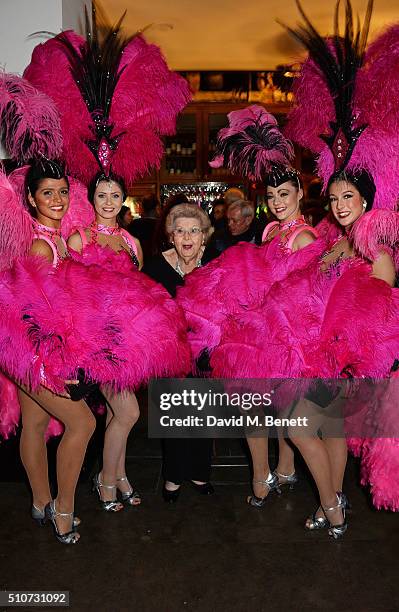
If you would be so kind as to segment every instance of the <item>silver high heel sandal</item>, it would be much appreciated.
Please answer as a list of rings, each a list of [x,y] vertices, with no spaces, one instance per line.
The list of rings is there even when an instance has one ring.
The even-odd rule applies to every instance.
[[[55,500],[48,503],[45,508],[45,520],[49,520],[52,524],[55,536],[59,542],[69,545],[71,544],[75,544],[80,540],[80,535],[75,531],[74,527],[69,531],[65,533],[61,534],[59,531],[56,521],[56,517],[72,517],[72,526],[73,524],[73,512],[69,513],[65,513],[57,512],[55,508]]]
[[[289,489],[293,491],[295,484],[297,484],[299,480],[298,476],[297,476],[295,471],[288,475],[277,472],[278,471],[274,469],[273,474],[277,476],[279,481],[279,485],[280,487],[284,486],[288,486]]]
[[[97,492],[100,504],[103,510],[110,512],[118,512],[124,509],[123,504],[116,499],[116,485],[106,485],[101,482],[99,478],[99,472],[93,478],[93,482],[92,491]],[[106,501],[102,499],[101,494],[101,488],[109,490],[114,490],[115,494],[114,499]]]
[[[320,505],[315,512],[308,518],[304,528],[310,531],[323,529],[329,527],[329,522],[326,516],[321,516],[317,517],[316,514],[320,507],[324,511]],[[346,495],[341,492],[337,492],[337,498],[339,505],[343,510],[343,513],[351,507],[351,506]]]
[[[32,505],[31,512],[31,516],[33,520],[35,520],[39,526],[45,526],[46,520],[45,513],[45,509],[41,510],[34,505],[33,503]],[[78,527],[81,523],[81,520],[77,517],[74,516],[73,521],[73,526],[74,528]]]
[[[343,537],[348,527],[346,520],[346,515],[344,501],[342,501],[341,497],[338,492],[336,495],[337,499],[337,505],[332,507],[328,508],[322,506],[323,513],[324,513],[327,521],[328,531],[328,535],[333,538],[336,539]],[[343,522],[337,525],[332,525],[327,517],[326,513],[330,511],[336,510],[337,509],[341,509],[343,518]]]
[[[119,491],[122,501],[127,504],[133,506],[137,506],[141,504],[141,496],[138,491],[133,489],[129,482],[126,476],[125,477],[117,478],[117,482],[126,482],[129,484],[130,490],[126,492]]]
[[[281,494],[281,489],[280,491],[278,477],[273,473],[270,472],[265,480],[257,481],[253,481],[253,484],[261,484],[266,487],[267,491],[267,496],[260,498],[253,494],[253,495],[247,497],[247,503],[252,506],[258,508],[263,507],[266,502],[267,498],[272,491],[276,491],[277,494]]]

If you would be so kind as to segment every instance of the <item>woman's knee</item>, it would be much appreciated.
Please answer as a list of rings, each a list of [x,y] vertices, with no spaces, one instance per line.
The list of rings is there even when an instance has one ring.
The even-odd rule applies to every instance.
[[[119,411],[114,413],[114,418],[116,418],[121,426],[125,429],[130,431],[137,422],[140,415],[139,409],[133,406],[127,409]]]
[[[42,416],[22,415],[22,416],[22,428],[21,435],[25,435],[27,434],[41,436],[44,438],[49,422],[49,417],[46,413]]]
[[[84,435],[84,434],[90,439],[94,432],[96,427],[96,420],[93,414],[88,407],[84,404],[82,408],[77,411],[75,409],[74,414],[67,415],[64,421],[65,430],[72,431]]]

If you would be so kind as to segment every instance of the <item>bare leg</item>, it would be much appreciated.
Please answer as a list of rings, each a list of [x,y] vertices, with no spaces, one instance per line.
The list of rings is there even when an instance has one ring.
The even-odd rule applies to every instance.
[[[57,472],[58,494],[56,500],[56,508],[58,512],[67,513],[73,512],[75,491],[87,446],[95,428],[95,420],[87,406],[83,401],[75,402],[67,398],[55,395],[42,387],[38,393],[30,393],[20,390],[19,395],[21,405],[24,433],[22,446],[23,460],[32,488],[34,501],[40,499],[48,489],[48,475],[44,476],[43,459],[37,460],[32,454],[36,445],[42,449],[38,442],[38,435],[34,430],[32,435],[35,442],[30,446],[28,440],[31,434],[33,423],[39,423],[40,409],[48,418],[49,414],[57,418],[64,424],[65,430],[57,452]],[[67,517],[57,517],[57,524],[61,534],[71,529],[71,519]],[[41,426],[42,430],[45,419],[44,414]]]
[[[332,472],[332,478],[335,491],[342,491],[343,487],[343,481],[347,460],[347,444],[345,438],[325,438],[324,441],[329,458]]]
[[[253,490],[256,497],[263,498],[267,496],[269,492],[269,488],[263,484],[259,484],[259,481],[264,481],[268,476],[270,472],[268,457],[268,437],[255,437],[247,436],[248,445],[251,453],[253,469]]]
[[[123,393],[113,394],[107,389],[102,389],[102,392],[108,403],[107,412],[107,427],[105,435],[103,455],[103,467],[101,475],[101,481],[108,486],[115,486],[118,479],[126,478],[125,465],[126,447],[128,436],[132,428],[139,418],[139,409],[136,397],[133,393]],[[101,492],[104,501],[115,499],[116,490],[108,489],[103,488]],[[129,481],[118,481],[118,487],[123,492],[128,492],[131,488]],[[138,498],[137,503],[141,503]]]
[[[21,389],[18,392],[22,415],[22,428],[20,440],[20,451],[21,459],[27,474],[32,491],[33,503],[38,509],[42,510],[51,499],[48,475],[47,449],[45,439],[45,434],[51,416]]]
[[[322,425],[323,419],[323,415],[318,406],[305,399],[300,402],[295,409],[295,417],[302,416],[306,416],[310,425],[310,430],[306,436],[300,429],[291,428],[289,431],[290,438],[300,451],[314,479],[319,492],[320,502],[323,507],[328,508],[333,507],[337,505],[336,488],[334,478],[333,468],[326,443],[318,437],[316,432]],[[338,508],[328,513],[328,518],[332,524],[341,524],[343,520],[342,510]],[[330,449],[333,450],[337,446],[330,442]],[[340,458],[337,463],[342,469],[342,461]],[[311,431],[315,432],[314,438],[310,435]],[[320,515],[321,511],[320,509],[317,514]]]
[[[290,444],[286,440],[286,439],[279,434],[278,442],[279,446],[279,457],[278,464],[276,470],[278,474],[287,476],[291,475],[295,472],[294,457],[294,452]],[[284,485],[284,478],[279,477],[279,481]]]

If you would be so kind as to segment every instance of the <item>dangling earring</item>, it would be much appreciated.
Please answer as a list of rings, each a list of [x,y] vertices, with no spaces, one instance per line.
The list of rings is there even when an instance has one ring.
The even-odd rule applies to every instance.
[[[362,204],[364,209],[368,208],[367,207],[367,203],[366,200],[363,200],[363,204]]]

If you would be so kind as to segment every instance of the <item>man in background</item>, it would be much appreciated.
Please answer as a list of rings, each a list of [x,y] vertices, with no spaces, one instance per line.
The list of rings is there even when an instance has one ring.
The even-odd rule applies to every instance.
[[[255,217],[255,211],[254,204],[250,201],[242,199],[236,200],[227,207],[226,217],[227,221],[227,227],[221,230],[215,232],[212,236],[204,254],[204,260],[209,261],[220,255],[226,249],[243,241],[260,245],[263,227],[261,227]]]

